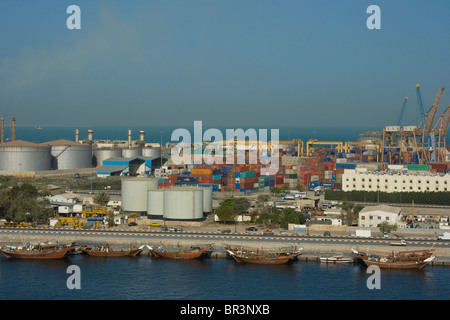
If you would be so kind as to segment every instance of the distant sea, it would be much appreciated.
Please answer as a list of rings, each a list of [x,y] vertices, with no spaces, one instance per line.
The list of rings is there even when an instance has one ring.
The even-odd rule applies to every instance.
[[[96,127],[76,126],[41,126],[39,131],[33,126],[16,126],[16,139],[39,143],[60,139],[75,140],[75,130],[79,129],[79,140],[87,139],[87,133],[89,129],[93,130],[93,139],[128,140],[128,130],[132,130],[132,139],[135,140],[139,138],[139,131],[144,129],[146,142],[160,143],[162,131],[163,143],[171,141],[171,136],[174,130],[181,128],[188,130],[193,138],[193,124],[185,127],[155,126],[141,126],[137,127],[113,126],[100,126]],[[369,131],[373,131],[380,130],[380,128],[354,127],[288,127],[272,128],[271,127],[249,127],[257,130],[262,129],[267,129],[268,138],[270,138],[270,129],[279,129],[279,140],[284,140],[300,139],[305,142],[310,139],[316,139],[320,141],[357,141],[364,132]],[[5,126],[5,139],[11,138],[11,130],[10,126]],[[226,138],[225,129],[238,129],[242,127],[231,127],[223,128],[217,127]],[[209,127],[203,126],[204,132]],[[243,127],[244,130],[250,129]]]

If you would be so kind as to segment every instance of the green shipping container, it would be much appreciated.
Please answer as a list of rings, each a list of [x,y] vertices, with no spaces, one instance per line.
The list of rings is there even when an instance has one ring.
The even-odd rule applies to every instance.
[[[254,177],[254,172],[252,171],[248,171],[250,172],[240,172],[240,177],[243,178]]]
[[[408,165],[408,170],[415,171],[429,171],[429,166],[427,165],[422,165],[416,164],[418,165]]]

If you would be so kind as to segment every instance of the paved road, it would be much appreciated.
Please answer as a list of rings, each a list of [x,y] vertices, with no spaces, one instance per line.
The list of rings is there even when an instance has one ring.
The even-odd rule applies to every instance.
[[[217,241],[215,242],[237,241],[278,242],[294,244],[299,243],[341,244],[358,245],[390,245],[391,242],[398,242],[398,238],[366,238],[350,236],[329,236],[329,237],[313,235],[277,235],[265,236],[259,233],[237,233],[223,234],[212,232],[181,232],[147,231],[119,230],[91,230],[69,229],[57,228],[53,229],[17,228],[0,228],[0,236],[9,236],[29,238],[33,236],[47,236],[50,238],[71,237],[71,240],[79,240],[85,238],[113,238],[118,241],[121,238],[135,238],[140,240],[157,241],[164,239],[181,240],[187,239],[194,240]],[[432,246],[444,248],[450,248],[450,241],[441,241],[429,238],[405,238],[407,245],[421,246],[428,247]]]

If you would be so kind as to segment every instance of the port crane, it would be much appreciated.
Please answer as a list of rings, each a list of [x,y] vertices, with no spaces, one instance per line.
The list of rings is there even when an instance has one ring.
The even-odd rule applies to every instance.
[[[335,141],[319,141],[315,139],[311,139],[307,141],[306,146],[307,150],[306,155],[310,156],[311,154],[312,156],[311,148],[309,148],[313,145],[319,145],[317,144],[324,145],[336,145],[336,149],[340,152],[342,153],[344,150],[344,146],[343,142]]]
[[[397,125],[401,127],[404,115],[405,110],[407,103],[408,97],[405,97],[402,107],[400,115],[398,121]]]
[[[436,129],[437,123],[435,125],[434,122],[441,99],[445,88],[441,88],[437,93],[435,101],[426,114],[424,111],[422,97],[419,83],[416,86],[416,91],[421,118],[421,122],[418,127],[414,134],[415,143],[417,149],[421,149],[423,155],[422,162],[436,162],[439,152],[439,148],[436,133],[439,134]],[[417,136],[421,137],[420,144],[420,148],[417,144]]]
[[[446,134],[450,121],[450,104],[445,111],[440,115],[440,119],[439,120],[440,126],[438,130],[438,161],[441,162],[445,162],[446,160],[445,156],[446,138]]]

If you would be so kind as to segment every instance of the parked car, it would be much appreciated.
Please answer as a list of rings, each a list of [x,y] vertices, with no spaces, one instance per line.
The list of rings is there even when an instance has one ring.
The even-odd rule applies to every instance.
[[[137,223],[133,222],[131,222],[127,225],[130,226],[137,226]]]
[[[331,236],[330,232],[329,231],[325,231],[323,235],[326,236]]]
[[[263,235],[274,235],[273,231],[269,230],[264,230],[263,233]]]
[[[259,229],[257,227],[251,226],[253,227],[249,227],[244,230],[248,231],[256,231]]]
[[[150,223],[149,226],[161,227],[161,224],[155,223]]]

